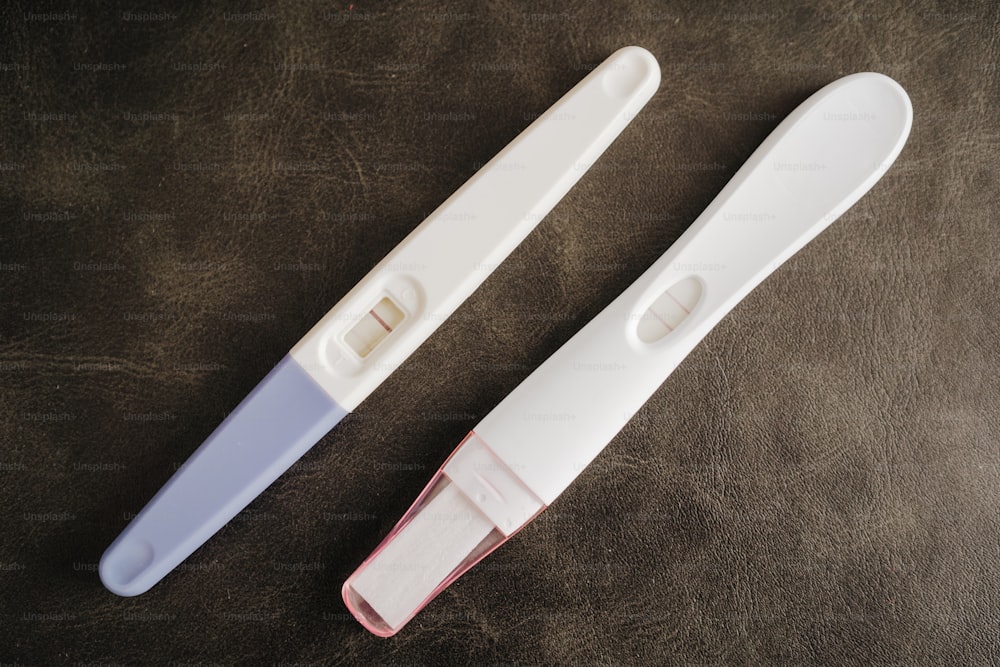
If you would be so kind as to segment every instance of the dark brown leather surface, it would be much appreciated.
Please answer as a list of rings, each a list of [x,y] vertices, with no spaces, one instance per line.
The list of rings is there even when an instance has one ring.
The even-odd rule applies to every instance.
[[[998,9],[994,3],[762,3],[749,7],[712,3],[358,3],[169,9],[157,4],[42,9],[29,2],[3,10],[0,227],[0,664],[602,664],[997,664],[1000,627],[998,272]],[[865,69],[885,72],[907,88],[916,111],[912,135],[897,164],[871,193],[738,306],[684,363],[604,453],[545,514],[449,589],[392,640],[373,638],[347,615],[339,586],[393,525],[466,431],[671,245],[776,124],[808,95],[840,76]],[[131,600],[102,588],[95,570],[101,552],[177,467],[304,332],[427,214],[594,65],[627,43],[646,46],[663,65],[662,88],[645,110],[531,236],[399,371],[249,508],[153,590]]]

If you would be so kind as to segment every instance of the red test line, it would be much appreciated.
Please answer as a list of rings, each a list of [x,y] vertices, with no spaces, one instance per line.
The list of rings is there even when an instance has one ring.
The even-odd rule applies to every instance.
[[[385,321],[376,314],[374,310],[370,310],[369,313],[387,332],[391,333],[392,329]]]

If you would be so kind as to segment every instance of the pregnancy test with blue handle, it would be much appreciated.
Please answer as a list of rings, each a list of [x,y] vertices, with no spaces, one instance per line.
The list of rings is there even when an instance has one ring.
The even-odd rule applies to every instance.
[[[908,96],[896,82],[881,74],[865,73],[844,77],[815,93],[781,123],[677,242],[621,295],[536,370],[473,429],[386,538],[343,586],[343,597],[350,611],[367,629],[380,636],[392,636],[432,598],[550,505],[603,449],[708,332],[761,281],[863,196],[896,159],[910,131],[912,112]]]
[[[657,61],[648,51],[632,46],[615,52],[520,134],[417,227],[304,336],[183,465],[110,546],[101,559],[99,571],[103,584],[115,594],[130,596],[143,593],[173,569],[246,506],[373,391],[397,367],[485,280],[578,180],[654,94],[661,78]]]

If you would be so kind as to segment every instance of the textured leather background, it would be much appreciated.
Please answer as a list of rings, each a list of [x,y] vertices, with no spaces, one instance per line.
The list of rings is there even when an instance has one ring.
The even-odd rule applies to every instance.
[[[2,10],[0,186],[0,664],[91,664],[997,664],[1000,621],[998,274],[998,80],[1000,12],[994,3],[714,3],[360,2],[353,5],[304,2],[173,9],[154,4],[42,9],[30,2]],[[375,639],[348,616],[339,586],[399,518],[438,466],[475,422],[668,248],[779,121],[810,94],[842,75],[866,69],[889,73],[909,91],[915,111],[914,131],[898,162],[868,196],[753,293],[695,351],[604,453],[544,515],[448,590],[394,639]],[[614,50],[631,42],[651,49],[663,66],[662,88],[646,109],[546,220],[432,338],[350,417],[232,523],[152,591],[135,599],[116,598],[101,586],[95,570],[101,552],[177,467],[304,332],[427,214],[540,113]]]

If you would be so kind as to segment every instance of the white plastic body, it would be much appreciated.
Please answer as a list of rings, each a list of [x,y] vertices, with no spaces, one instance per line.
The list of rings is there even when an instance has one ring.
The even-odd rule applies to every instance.
[[[600,452],[706,333],[765,277],[859,199],[896,159],[909,133],[913,113],[906,94],[894,81],[876,73],[849,76],[822,89],[793,112],[750,158],[697,221],[645,274],[532,374],[476,427],[453,453],[397,525],[342,587],[344,602],[361,624],[378,636],[392,636],[442,590],[543,511]]]
[[[636,46],[619,50],[539,118],[422,223],[310,331],[171,478],[106,551],[99,566],[103,583],[118,595],[136,595],[145,592],[207,540],[293,464],[424,341],[541,220],[615,138],[656,91],[660,71],[652,55]]]
[[[340,406],[352,411],[440,325],[492,272],[580,178],[657,90],[660,78],[658,63],[648,51],[632,45],[614,53],[529,126],[428,217],[307,333],[290,354]],[[403,314],[396,323],[389,323],[374,310],[382,303],[382,312]]]
[[[792,112],[760,146],[689,229],[639,279],[508,395],[474,430],[543,503],[549,505],[603,449],[701,339],[761,281],[863,196],[896,159],[909,133],[913,113],[907,95],[895,81],[878,73],[851,75],[825,86]],[[648,312],[653,303],[688,301],[675,307],[674,316]]]

